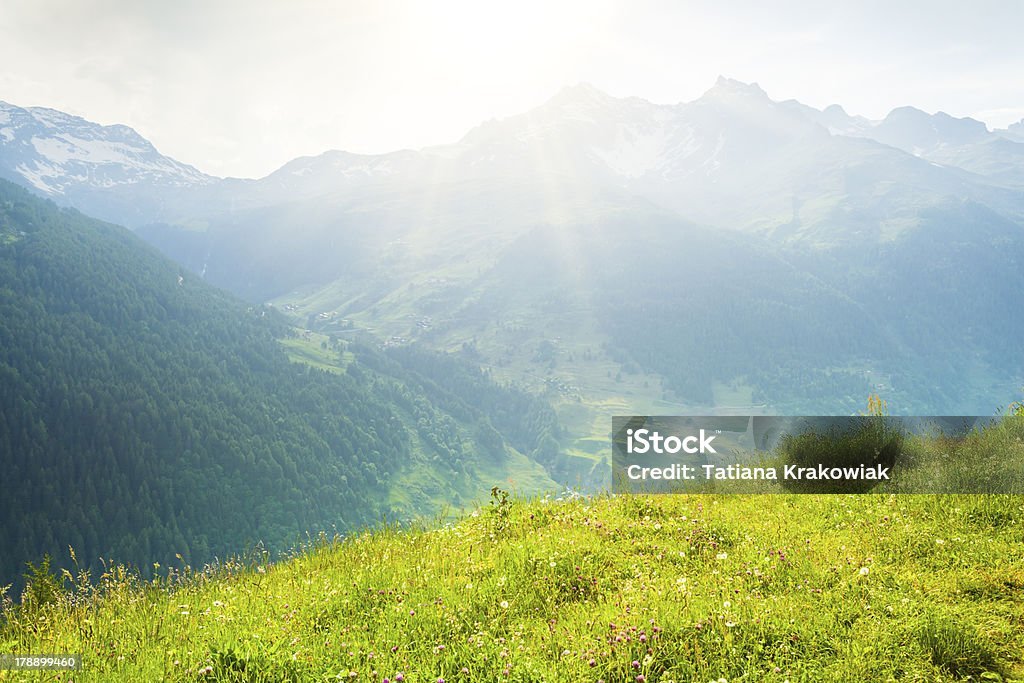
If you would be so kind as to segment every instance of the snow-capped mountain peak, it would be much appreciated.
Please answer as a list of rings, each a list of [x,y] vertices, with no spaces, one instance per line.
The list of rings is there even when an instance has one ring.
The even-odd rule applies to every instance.
[[[63,195],[81,188],[99,189],[149,182],[175,187],[209,184],[213,179],[194,168],[161,155],[152,144],[128,126],[120,125],[103,126],[57,110],[40,107],[22,108],[0,101],[0,172],[9,177],[18,176],[45,195]]]
[[[244,208],[330,196],[347,201],[405,188],[478,186],[487,182],[532,182],[550,187],[601,187],[629,193],[709,223],[722,219],[724,205],[736,209],[726,217],[729,224],[747,222],[750,215],[769,215],[742,202],[747,195],[772,197],[771,220],[793,220],[792,187],[828,186],[836,197],[847,191],[847,164],[875,164],[884,172],[907,167],[933,174],[936,166],[954,166],[1007,186],[1024,187],[1024,122],[992,133],[979,121],[901,107],[880,122],[849,114],[838,104],[820,110],[793,100],[775,101],[758,85],[720,76],[715,85],[694,101],[671,105],[656,104],[639,97],[615,97],[585,82],[565,88],[541,105],[521,114],[481,123],[456,143],[378,155],[361,155],[338,151],[295,159],[261,180],[216,179],[160,154],[150,143],[127,126],[103,126],[52,109],[22,108],[0,102],[0,175],[103,218],[138,227],[148,222],[177,220],[191,206]]]
[[[720,75],[713,87],[706,91],[701,99],[705,100],[709,99],[730,100],[750,98],[766,101],[770,101],[767,93],[756,83],[746,83]]]
[[[576,104],[600,106],[608,104],[612,100],[616,99],[589,83],[583,82],[565,87],[548,101],[547,106],[560,106],[568,104]]]

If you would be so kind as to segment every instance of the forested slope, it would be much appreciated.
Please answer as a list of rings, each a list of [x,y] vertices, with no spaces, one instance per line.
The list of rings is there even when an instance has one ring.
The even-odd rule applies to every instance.
[[[403,473],[425,471],[442,480],[459,475],[462,488],[478,487],[514,464],[526,486],[553,485],[541,467],[508,448],[500,432],[493,435],[486,472],[477,468],[475,434],[434,406],[421,385],[413,381],[405,390],[418,407],[415,415],[394,400],[395,387],[405,384],[401,366],[382,376],[357,358],[342,373],[330,373],[289,362],[277,339],[290,330],[271,308],[249,307],[182,270],[126,230],[37,199],[0,180],[0,471],[4,472],[0,509],[0,585],[16,578],[27,562],[48,553],[66,560],[70,544],[83,564],[95,564],[101,555],[145,567],[181,556],[197,565],[261,540],[274,548],[288,547],[304,532],[335,526],[342,530],[375,522],[393,509],[392,488]],[[449,436],[429,441],[414,433],[442,423],[450,424]],[[399,506],[403,512],[432,513],[434,501],[411,499]]]

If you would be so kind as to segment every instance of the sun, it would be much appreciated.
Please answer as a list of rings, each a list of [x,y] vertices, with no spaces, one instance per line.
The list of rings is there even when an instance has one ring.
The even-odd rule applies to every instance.
[[[502,4],[461,0],[419,4],[408,27],[428,42],[419,56],[437,68],[447,69],[468,81],[475,81],[478,77],[519,85],[547,81],[554,77],[564,84],[563,74],[571,74],[599,48],[607,35],[612,15],[611,3],[570,1],[554,3],[532,0]]]

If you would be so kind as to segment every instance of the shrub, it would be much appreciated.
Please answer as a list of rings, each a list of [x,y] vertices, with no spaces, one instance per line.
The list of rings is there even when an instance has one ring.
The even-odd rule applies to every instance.
[[[777,453],[784,465],[815,468],[822,464],[829,468],[855,468],[862,465],[866,468],[875,466],[894,467],[904,445],[904,433],[889,419],[886,403],[873,394],[868,401],[868,412],[861,415],[864,419],[818,428],[811,428],[800,433],[783,435],[777,448]],[[878,484],[879,480],[863,479],[835,480],[801,480],[783,479],[783,486],[792,491],[823,493],[857,493],[869,491]]]
[[[29,571],[23,575],[26,581],[26,585],[22,599],[23,606],[29,609],[33,609],[57,602],[63,594],[62,582],[51,570],[51,557],[47,554],[38,566],[30,562],[26,563]]]

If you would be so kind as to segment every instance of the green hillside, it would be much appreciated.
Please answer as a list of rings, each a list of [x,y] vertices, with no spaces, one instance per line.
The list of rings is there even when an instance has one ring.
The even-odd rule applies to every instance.
[[[312,346],[270,307],[250,307],[171,263],[128,231],[55,206],[0,181],[0,469],[5,475],[0,503],[0,586],[18,579],[26,561],[38,561],[45,553],[64,558],[70,544],[84,564],[98,570],[101,556],[148,569],[155,561],[166,566],[178,555],[198,565],[260,543],[275,550],[291,547],[304,533],[347,529],[460,507],[493,482],[512,481],[523,492],[555,489],[547,470],[531,458],[544,439],[557,439],[559,430],[551,410],[540,401],[494,385],[476,369],[466,371],[459,407],[450,390],[369,347],[350,344]]]
[[[314,543],[288,562],[269,565],[260,556],[195,572],[179,566],[165,579],[144,583],[114,567],[80,582],[75,595],[10,611],[0,631],[0,652],[82,653],[84,669],[70,677],[77,681],[447,681],[887,681],[1024,680],[1024,503],[1016,496],[771,495],[747,496],[682,495],[597,497],[563,501],[504,499],[499,490],[491,504],[457,522],[407,530],[389,529]],[[40,680],[33,674],[0,670],[0,681]],[[39,580],[41,598],[56,583]]]

